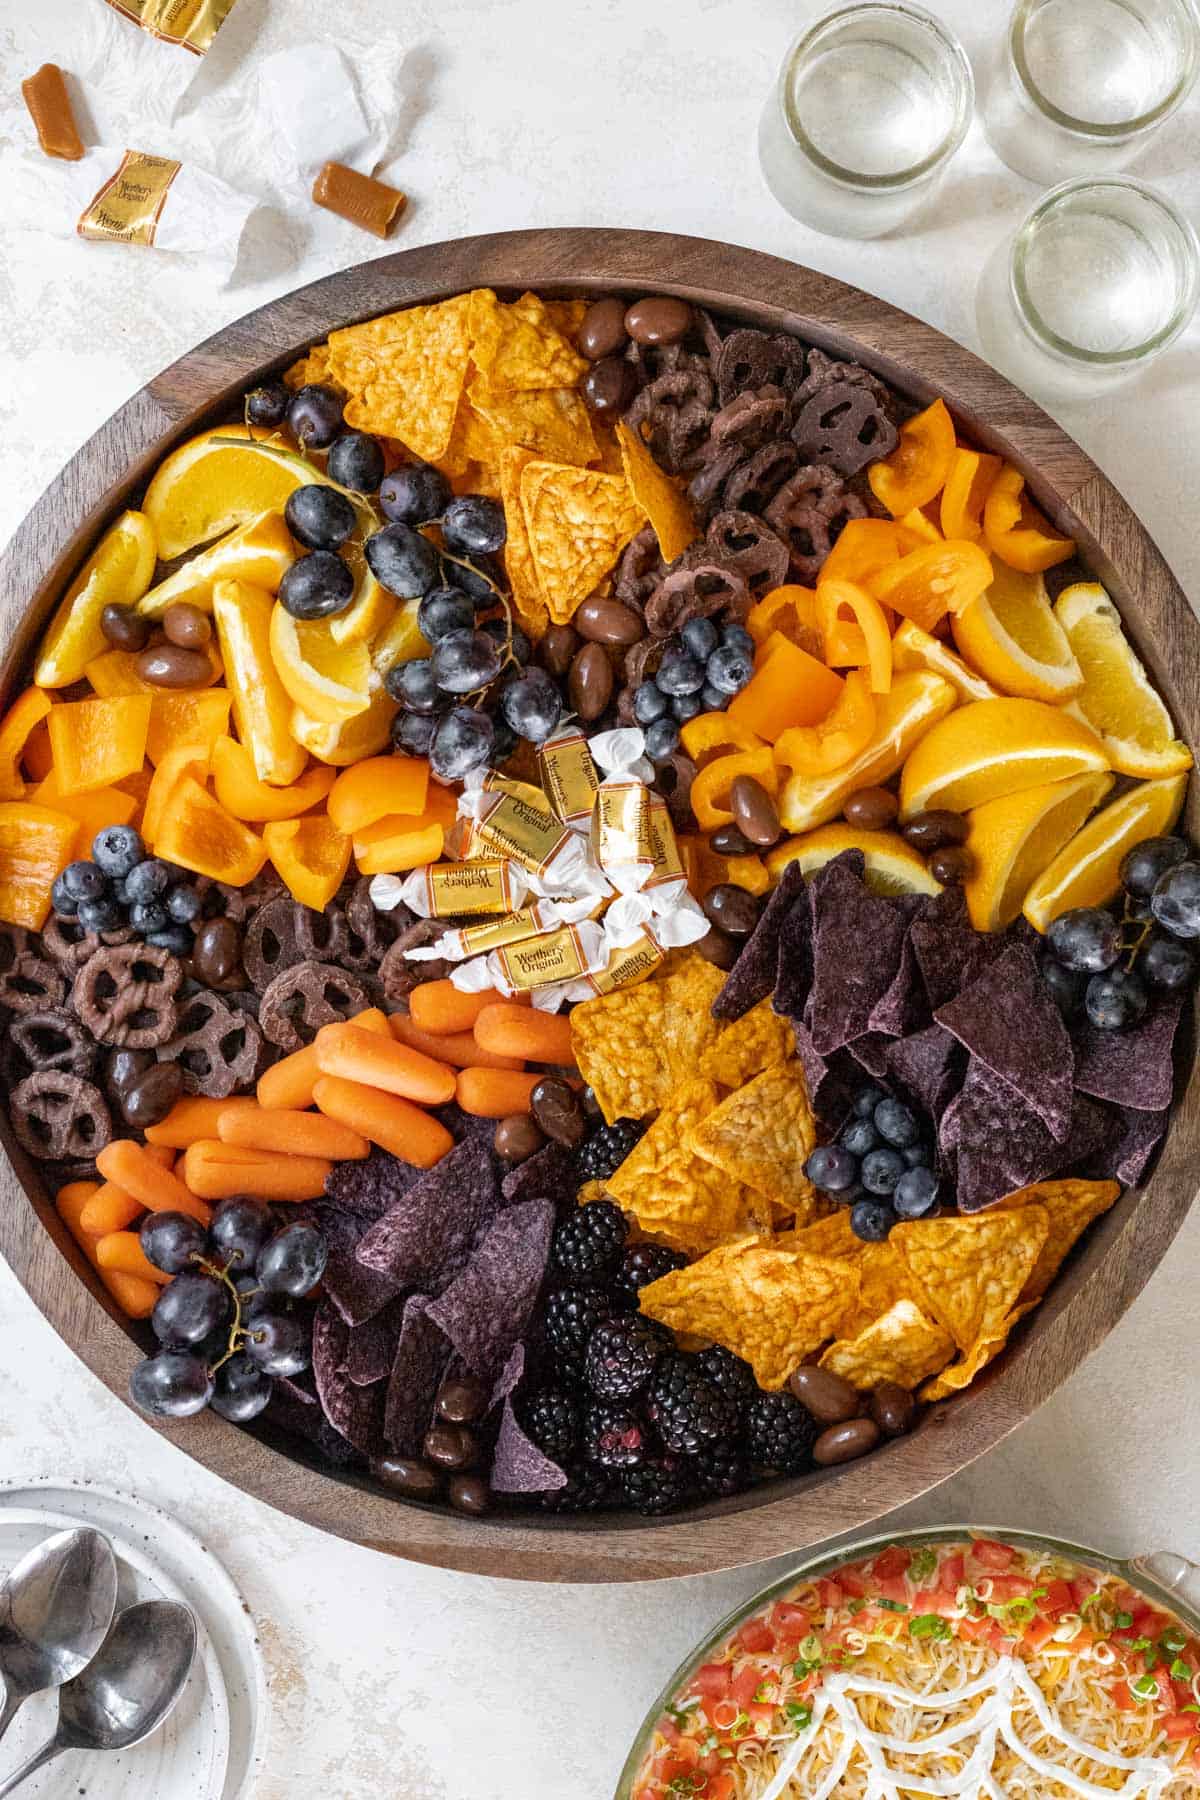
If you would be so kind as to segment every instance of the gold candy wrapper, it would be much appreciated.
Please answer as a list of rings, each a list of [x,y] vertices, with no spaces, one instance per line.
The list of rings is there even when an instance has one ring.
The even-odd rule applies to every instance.
[[[654,867],[653,842],[650,829],[651,807],[649,789],[636,779],[607,781],[600,787],[596,803],[596,853],[601,869],[621,894],[636,891],[644,886]]]
[[[603,893],[607,886],[593,861],[587,843],[551,812],[542,791],[501,777],[467,775],[459,805],[460,816],[472,822],[465,848],[465,857],[498,856],[515,860],[529,875],[536,891],[561,894]]]
[[[505,995],[535,991],[570,982],[603,966],[606,956],[604,931],[598,922],[585,919],[577,923],[568,923],[463,963],[452,971],[450,978],[455,986],[470,993],[492,988]]]
[[[573,899],[540,898],[519,910],[500,918],[449,930],[432,945],[420,946],[406,952],[407,959],[417,961],[449,960],[457,962],[472,956],[479,956],[529,937],[546,933],[563,924],[572,924],[595,915],[602,903],[591,896]]]
[[[632,943],[611,949],[603,968],[585,976],[568,988],[566,998],[572,1002],[611,992],[618,988],[634,985],[652,974],[665,961],[665,952],[647,930],[642,930]]]
[[[595,807],[599,782],[595,766],[584,732],[568,725],[556,731],[543,743],[539,752],[539,769],[544,789],[558,818],[577,831],[588,832]]]
[[[522,870],[515,863],[498,857],[428,865],[405,876],[381,875],[373,879],[370,890],[371,901],[379,911],[390,911],[403,903],[422,918],[444,918],[462,915],[509,914],[523,905],[530,888]]]
[[[161,41],[178,46],[200,57],[208,51],[219,29],[233,9],[236,0],[106,0],[114,12]]]
[[[644,891],[657,912],[676,904],[688,892],[688,882],[671,817],[665,799],[658,794],[651,794],[647,833],[654,866],[644,885]]]

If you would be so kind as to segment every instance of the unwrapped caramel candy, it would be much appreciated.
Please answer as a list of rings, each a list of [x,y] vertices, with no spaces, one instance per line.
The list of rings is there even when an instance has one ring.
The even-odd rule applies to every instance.
[[[62,70],[54,63],[45,63],[36,73],[22,82],[22,93],[36,129],[41,150],[48,156],[71,161],[81,160],[85,153],[77,128]]]
[[[315,203],[381,238],[386,238],[406,205],[406,195],[374,177],[364,175],[338,162],[330,161],[318,172],[311,195]]]

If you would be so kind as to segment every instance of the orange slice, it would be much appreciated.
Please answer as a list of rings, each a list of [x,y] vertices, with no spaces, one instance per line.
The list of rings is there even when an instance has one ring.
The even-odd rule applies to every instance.
[[[806,878],[835,856],[848,849],[861,849],[865,859],[865,883],[873,891],[888,895],[915,894],[935,895],[942,891],[924,859],[896,833],[858,829],[848,824],[830,823],[802,836],[789,838],[774,848],[766,858],[767,869],[776,881],[786,866],[797,862]]]
[[[1020,791],[1086,773],[1107,772],[1109,765],[1101,742],[1092,730],[1062,709],[1032,699],[1004,698],[964,705],[924,736],[904,766],[900,792],[902,821],[928,808],[964,811]]]
[[[1105,773],[1089,773],[1021,791],[985,803],[971,811],[966,848],[974,860],[974,870],[963,886],[972,924],[980,931],[1000,931],[1015,919],[1031,886],[1113,786],[1113,777]]]
[[[1099,733],[1112,766],[1121,773],[1146,778],[1163,777],[1190,769],[1193,759],[1190,749],[1175,737],[1171,716],[1125,636],[1118,611],[1103,588],[1097,584],[1077,584],[1064,590],[1053,608],[1056,621],[1063,630],[1082,671],[1082,688],[1068,709]]]
[[[369,686],[373,671],[366,646],[358,640],[339,644],[332,635],[328,621],[299,621],[278,602],[270,615],[270,649],[276,672],[291,701],[314,719],[335,725],[366,711],[370,701]]]
[[[100,626],[100,615],[107,604],[133,605],[142,599],[152,580],[156,558],[156,542],[153,527],[143,512],[127,511],[110,528],[69,587],[42,642],[34,675],[36,686],[57,689],[83,677],[86,665],[109,648]]]
[[[1070,839],[1029,888],[1022,907],[1027,920],[1043,933],[1060,914],[1076,908],[1106,906],[1120,891],[1120,865],[1127,852],[1145,839],[1170,833],[1181,812],[1187,785],[1186,773],[1139,784],[1097,813]]]
[[[954,640],[961,655],[1000,692],[1060,703],[1078,693],[1084,684],[1082,671],[1065,633],[1051,607],[1043,575],[1021,573],[996,560],[991,585],[951,620]]]

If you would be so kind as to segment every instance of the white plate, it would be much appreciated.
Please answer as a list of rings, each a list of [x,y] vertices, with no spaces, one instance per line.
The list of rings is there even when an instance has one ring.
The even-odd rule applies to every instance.
[[[161,1731],[124,1754],[69,1752],[31,1778],[19,1793],[30,1800],[74,1800],[85,1789],[89,1800],[248,1800],[261,1767],[267,1724],[265,1681],[250,1614],[228,1575],[192,1534],[164,1513],[135,1498],[98,1486],[50,1480],[0,1483],[0,1571],[6,1572],[28,1549],[52,1532],[83,1523],[101,1531],[112,1544],[119,1572],[118,1607],[151,1597],[183,1601],[197,1617],[198,1652],[184,1695]],[[53,1694],[29,1699],[0,1746],[0,1777],[15,1769],[53,1730],[58,1705]]]

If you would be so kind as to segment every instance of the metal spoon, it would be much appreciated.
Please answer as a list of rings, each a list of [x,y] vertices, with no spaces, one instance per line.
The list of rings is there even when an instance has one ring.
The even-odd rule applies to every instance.
[[[121,1611],[94,1659],[76,1677],[61,1687],[57,1731],[0,1788],[1,1800],[65,1749],[122,1750],[135,1745],[155,1731],[172,1710],[184,1689],[196,1648],[196,1624],[190,1609],[172,1601],[147,1601]]]
[[[59,1687],[78,1674],[97,1652],[111,1625],[117,1597],[117,1570],[109,1542],[95,1530],[80,1528],[59,1532],[43,1540],[14,1566],[0,1587],[0,1672],[4,1686],[4,1701],[0,1711],[0,1738],[27,1697],[45,1689]]]

